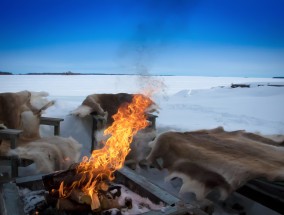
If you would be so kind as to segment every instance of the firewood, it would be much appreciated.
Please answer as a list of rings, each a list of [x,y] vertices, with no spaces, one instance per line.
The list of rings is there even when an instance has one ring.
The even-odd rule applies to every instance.
[[[61,198],[59,199],[58,200],[56,206],[57,209],[63,211],[88,211],[90,210],[90,206],[86,204],[79,204],[69,199]]]
[[[73,189],[70,195],[70,199],[71,199],[77,202],[78,203],[82,204],[86,204],[91,205],[92,200],[90,196],[87,194],[86,194],[82,191],[77,189]]]
[[[75,174],[76,176],[76,170],[74,169],[70,169],[68,170],[62,171],[49,174],[42,177],[43,183],[46,190],[51,191],[53,189],[58,189],[61,183],[66,177],[71,175],[73,178]]]
[[[83,187],[88,183],[90,179],[95,178],[93,176],[102,172],[102,170],[98,168],[95,172],[83,173],[77,173],[75,169],[71,169],[63,171],[62,171],[43,176],[42,179],[46,190],[51,191],[49,190],[55,189],[59,189],[60,184],[64,181],[64,186],[69,187],[76,181],[80,181],[81,187],[79,187],[79,189]],[[103,176],[99,179],[102,181],[106,180],[107,182],[108,178],[105,176]]]
[[[109,189],[109,185],[104,181],[101,181],[98,186],[98,190],[107,191]]]
[[[96,211],[101,208],[99,207],[101,206],[99,198],[97,193],[93,193],[91,200],[93,200],[91,202],[91,206],[90,204],[92,211]]]
[[[70,199],[71,199],[76,202],[80,204],[85,204],[90,205],[92,211],[96,211],[99,210],[101,205],[100,200],[97,193],[93,193],[92,197],[88,194],[86,194],[82,191],[77,189],[73,189],[70,195]]]
[[[102,195],[100,196],[101,210],[107,210],[113,208],[117,208],[117,209],[121,208],[121,205],[119,205],[118,198],[113,199],[111,198],[107,198],[107,196],[106,195]]]
[[[46,203],[51,206],[54,207],[55,207],[57,203],[58,197],[55,197],[49,194],[46,194],[44,195]]]

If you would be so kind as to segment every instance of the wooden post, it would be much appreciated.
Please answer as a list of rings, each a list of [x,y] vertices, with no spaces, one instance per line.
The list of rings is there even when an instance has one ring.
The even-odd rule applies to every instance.
[[[147,118],[151,123],[152,124],[148,127],[154,128],[152,129],[156,129],[156,121],[157,115],[151,114],[147,114]]]
[[[65,120],[61,118],[42,117],[41,116],[40,120],[40,124],[45,125],[49,125],[54,126],[54,135],[55,135],[59,136],[60,134],[60,123]]]
[[[95,149],[95,145],[96,147],[98,143],[94,135],[94,132],[97,130],[102,128],[104,123],[106,119],[103,117],[96,115],[91,115],[92,117],[92,123],[91,138],[92,142],[91,143],[91,151],[89,152],[93,153],[91,152]]]
[[[3,129],[1,130],[0,131],[0,139],[9,139],[10,141],[10,147],[11,149],[15,149],[17,146],[17,140],[22,132],[22,130],[10,129]],[[10,156],[10,159],[7,160],[10,160],[11,170],[11,177],[13,178],[18,177],[18,168],[19,160],[18,156]]]

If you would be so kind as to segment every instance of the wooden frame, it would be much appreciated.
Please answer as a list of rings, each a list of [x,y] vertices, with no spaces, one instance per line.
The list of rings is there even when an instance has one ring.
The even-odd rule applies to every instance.
[[[28,159],[22,159],[17,156],[13,155],[15,156],[0,156],[0,165],[5,166],[11,166],[11,178],[19,177],[18,176],[18,167],[24,167],[29,165],[34,162],[33,161]],[[3,139],[10,140],[10,148],[14,150],[17,146],[17,142],[20,136],[23,131],[22,130],[14,129],[1,129],[0,132],[0,139]],[[54,135],[60,135],[60,123],[65,120],[61,118],[41,117],[40,120],[40,124],[43,125],[47,125],[54,126]],[[4,181],[6,178],[6,176],[2,176],[5,177]],[[0,178],[1,180],[1,175]]]

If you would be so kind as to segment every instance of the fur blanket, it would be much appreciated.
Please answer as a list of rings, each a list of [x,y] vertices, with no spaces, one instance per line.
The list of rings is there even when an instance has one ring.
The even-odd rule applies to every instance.
[[[15,155],[21,158],[29,159],[34,161],[36,168],[37,173],[49,173],[58,170],[62,170],[67,169],[73,164],[79,162],[81,151],[82,145],[77,142],[76,140],[71,137],[67,138],[56,136],[52,136],[38,139],[27,143],[20,143],[19,146],[14,149],[10,149],[10,143],[6,141],[3,141],[1,146],[0,155],[9,155],[7,156]]]
[[[203,199],[213,190],[219,191],[220,199],[224,199],[232,192],[243,185],[249,180],[257,178],[265,178],[268,180],[284,180],[284,149],[280,143],[259,135],[242,131],[225,132],[223,128],[218,128],[210,130],[202,130],[190,132],[166,132],[161,134],[153,141],[149,144],[152,149],[146,160],[150,163],[157,161],[162,162],[162,168],[169,169],[169,174],[165,180],[170,180],[176,177],[181,178],[183,182],[179,193],[194,192],[197,199]]]

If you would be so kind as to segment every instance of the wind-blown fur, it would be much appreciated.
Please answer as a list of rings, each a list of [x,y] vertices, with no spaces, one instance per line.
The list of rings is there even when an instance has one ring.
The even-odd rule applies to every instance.
[[[54,137],[41,138],[35,141],[30,142],[25,144],[22,144],[15,149],[11,149],[6,153],[9,155],[16,155],[22,158],[33,160],[36,166],[37,171],[40,173],[49,173],[58,170],[63,170],[69,168],[71,164],[78,162],[81,154],[82,145],[75,140],[71,137],[65,138],[57,136],[52,136]]]
[[[39,92],[22,91],[15,93],[0,93],[0,122],[8,128],[13,129],[19,129],[24,131],[19,138],[23,141],[30,141],[35,140],[39,138],[39,123],[40,117],[43,111],[54,104],[54,101],[50,101],[46,99],[49,93],[43,92]]]
[[[0,147],[0,155],[16,155],[20,158],[24,158],[32,160],[35,162],[38,172],[45,173],[68,168],[73,163],[78,162],[81,152],[81,145],[71,137],[65,138],[56,136],[41,138],[39,133],[40,129],[40,117],[43,111],[53,105],[55,101],[50,101],[47,99],[48,93],[44,92],[36,92],[23,91],[16,93],[0,93],[0,123],[3,123],[7,127],[13,129],[19,129],[24,130],[20,136],[16,149],[10,149],[10,143],[6,140],[2,140]]]
[[[203,199],[214,189],[220,190],[220,199],[225,199],[230,193],[243,185],[249,180],[262,177],[271,180],[284,180],[284,148],[280,146],[279,143],[259,135],[242,131],[225,132],[222,127],[210,130],[202,130],[190,132],[166,132],[159,135],[154,141],[149,144],[152,148],[151,152],[146,159],[150,164],[158,159],[162,160],[162,167],[169,169],[169,176],[167,176],[167,181],[175,177],[179,177],[184,181],[179,193],[190,192],[195,192],[197,199]]]
[[[119,93],[117,94],[92,94],[87,96],[80,106],[73,111],[72,110],[71,114],[81,116],[79,117],[84,117],[91,114],[97,115],[103,117],[105,120],[105,127],[106,127],[110,126],[113,122],[112,116],[117,113],[119,107],[125,103],[129,103],[133,100],[132,99],[135,94]],[[157,111],[158,107],[153,101],[153,104],[145,112],[149,113]]]

